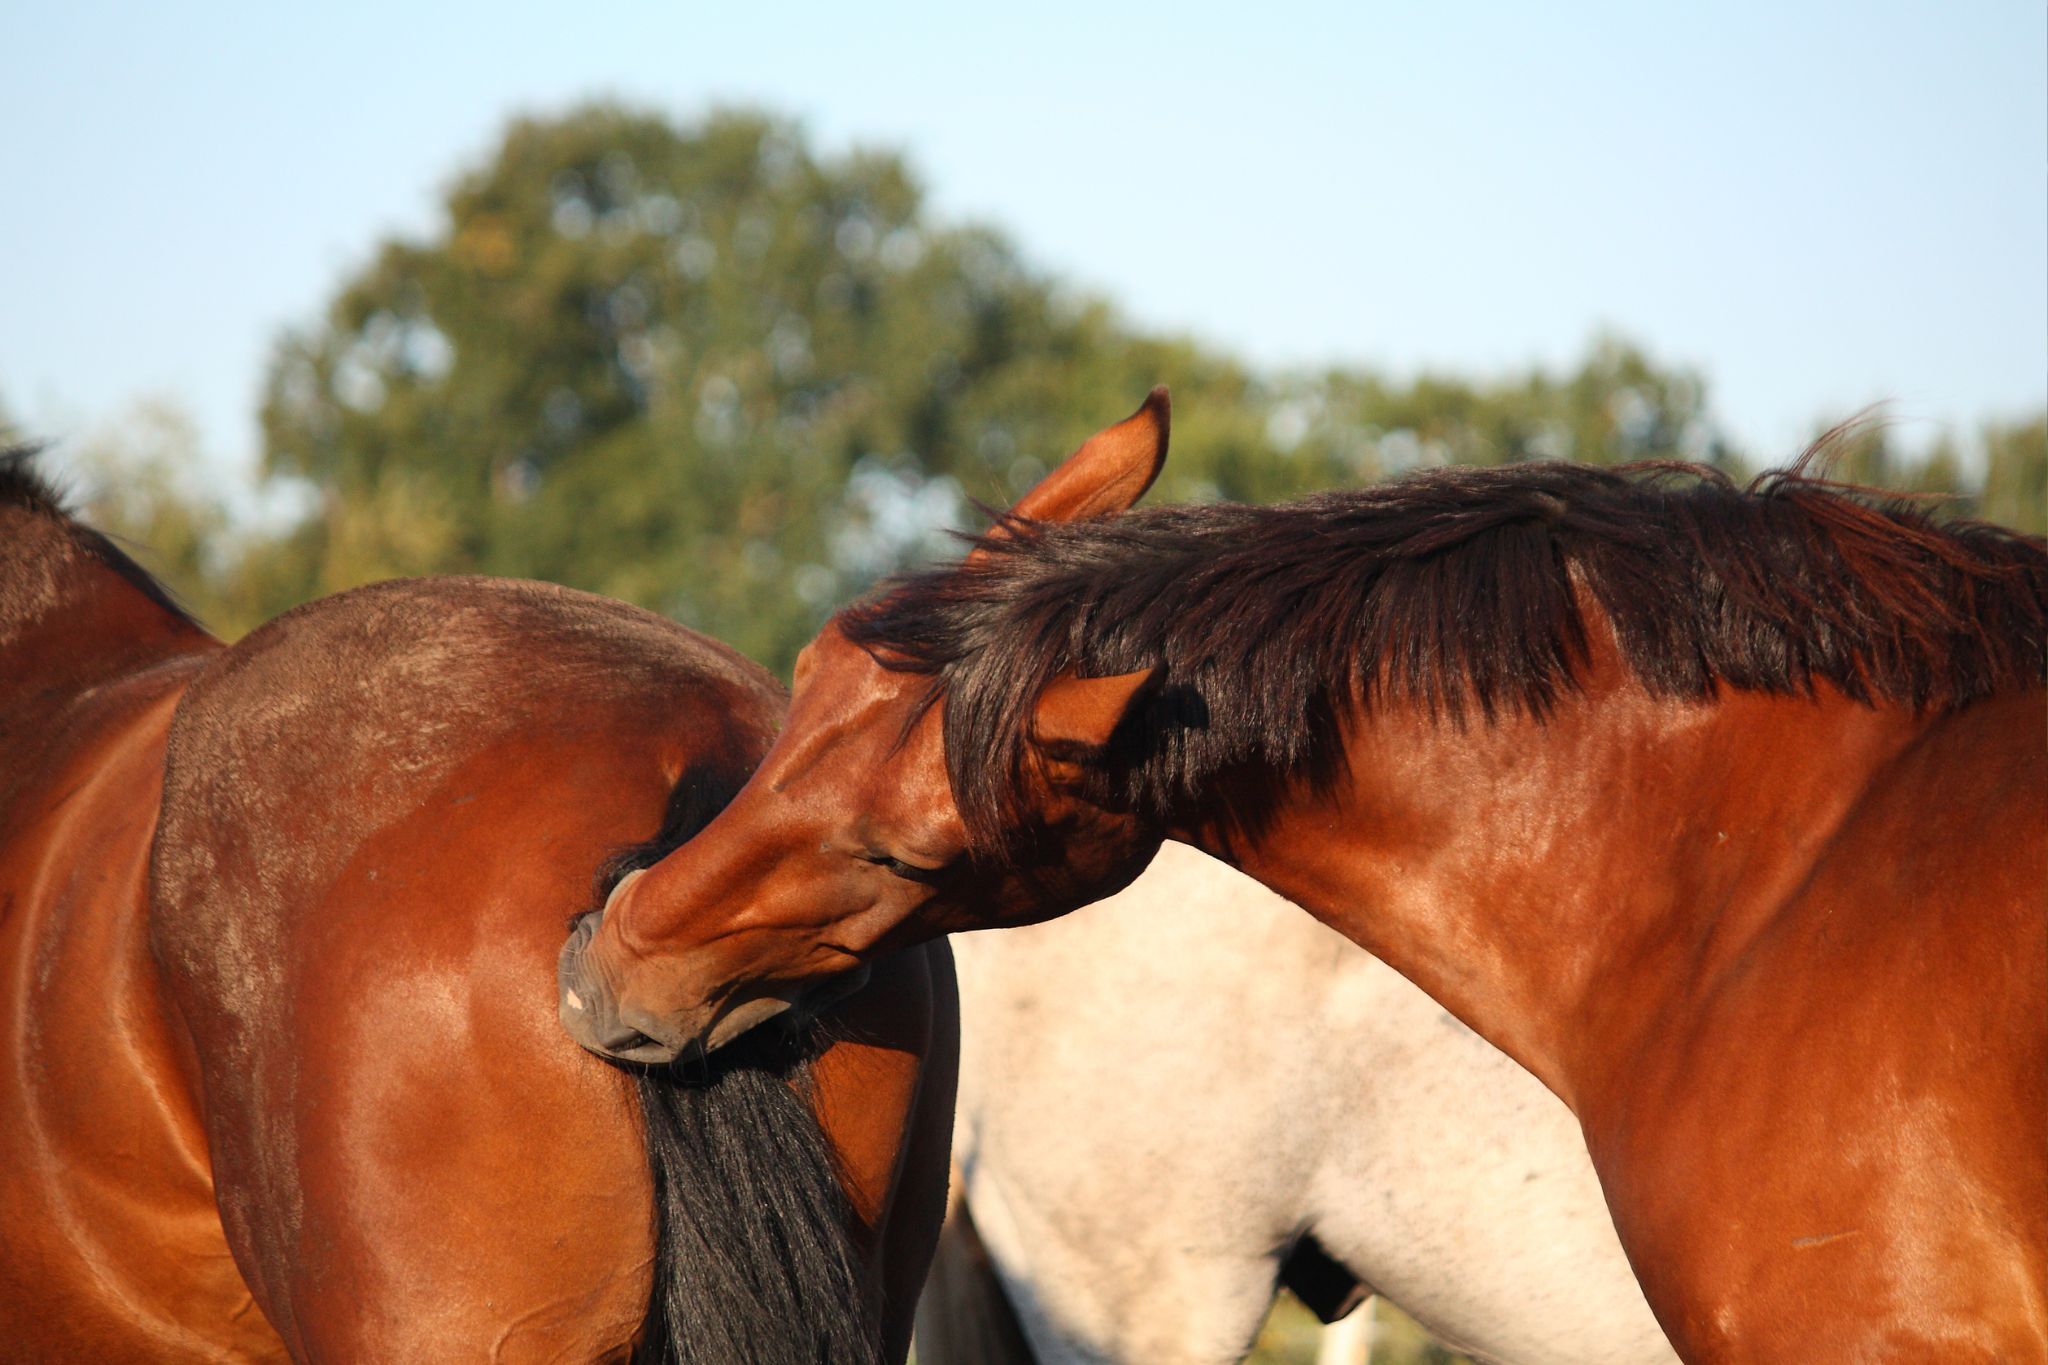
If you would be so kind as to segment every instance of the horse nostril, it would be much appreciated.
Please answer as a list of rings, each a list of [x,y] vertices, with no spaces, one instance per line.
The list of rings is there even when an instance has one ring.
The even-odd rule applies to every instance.
[[[604,912],[586,914],[575,921],[558,958],[558,1019],[573,1040],[586,1049],[612,1059],[646,1065],[663,1065],[674,1062],[684,1049],[680,1044],[664,1040],[661,1020],[620,1000],[605,974],[586,958],[586,951],[595,936]]]
[[[565,993],[562,1004],[562,1021],[570,1036],[584,1048],[614,1060],[660,1066],[675,1061],[681,1049],[625,1021],[614,1006],[603,1000],[573,1006]]]

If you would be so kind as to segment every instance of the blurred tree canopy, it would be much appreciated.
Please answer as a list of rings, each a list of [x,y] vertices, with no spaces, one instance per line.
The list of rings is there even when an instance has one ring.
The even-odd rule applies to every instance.
[[[1271,500],[1432,463],[1674,456],[1741,466],[1710,420],[1703,383],[1614,338],[1597,339],[1574,373],[1527,373],[1483,383],[1432,375],[1401,383],[1353,370],[1269,377],[1193,340],[1146,334],[1107,304],[1033,270],[999,233],[932,222],[905,164],[885,152],[820,156],[791,124],[758,114],[721,113],[690,126],[614,105],[512,123],[495,152],[452,184],[440,228],[425,240],[386,240],[316,322],[282,338],[269,364],[262,409],[264,479],[310,490],[310,513],[285,532],[243,536],[224,551],[225,513],[167,478],[180,436],[159,413],[130,421],[140,474],[111,479],[96,516],[166,552],[169,570],[214,624],[232,634],[309,597],[391,575],[470,571],[553,579],[673,614],[781,670],[826,614],[887,572],[950,549],[939,528],[973,523],[971,500],[1005,504],[1093,430],[1128,411],[1154,382],[1171,383],[1179,419],[1160,497]],[[2044,495],[2041,421],[1989,431],[1988,514],[2038,524]],[[1858,439],[1844,474],[1954,489],[1953,455],[1907,470],[1878,437]]]
[[[1433,378],[1402,386],[1347,372],[1265,383],[1226,355],[1127,326],[1110,307],[1032,271],[997,233],[931,223],[919,188],[896,156],[867,152],[820,158],[791,126],[760,115],[720,114],[687,129],[646,113],[601,106],[512,125],[498,151],[448,192],[445,225],[430,241],[392,241],[340,292],[320,324],[285,338],[272,361],[263,410],[265,473],[311,481],[318,509],[272,566],[277,605],[377,576],[457,569],[545,578],[644,603],[783,666],[829,610],[901,564],[945,549],[931,528],[973,520],[966,499],[1005,503],[1095,428],[1127,411],[1154,382],[1171,382],[1182,414],[1164,496],[1273,499],[1425,461],[1723,453],[1705,423],[1702,386],[1615,342],[1601,342],[1578,374],[1484,386]]]

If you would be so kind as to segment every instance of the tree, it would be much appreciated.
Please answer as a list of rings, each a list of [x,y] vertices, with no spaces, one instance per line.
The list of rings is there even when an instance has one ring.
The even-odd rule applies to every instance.
[[[1660,371],[1637,350],[1604,340],[1577,374],[1480,386],[1433,378],[1402,386],[1346,372],[1262,381],[1228,356],[1128,327],[1109,306],[1032,271],[996,232],[930,223],[917,185],[898,159],[871,151],[820,159],[791,126],[756,114],[722,114],[685,129],[646,113],[595,105],[552,119],[515,122],[496,153],[453,185],[441,229],[426,241],[387,241],[314,326],[286,336],[273,357],[263,409],[266,473],[313,484],[317,514],[265,562],[275,605],[377,575],[459,569],[548,578],[642,603],[723,637],[774,666],[784,666],[829,610],[901,563],[945,549],[934,528],[971,521],[968,498],[1003,504],[1096,426],[1166,379],[1183,414],[1162,496],[1267,499],[1364,480],[1420,460],[1717,452],[1697,380]]]
[[[322,326],[286,338],[273,362],[263,410],[266,472],[313,482],[321,511],[299,538],[302,589],[330,589],[371,574],[464,568],[553,579],[656,607],[770,660],[786,661],[829,607],[928,542],[913,516],[956,518],[962,489],[997,498],[1077,428],[1067,414],[1128,404],[1164,368],[1244,384],[1235,368],[1171,345],[1130,342],[1099,302],[1066,299],[988,231],[934,229],[922,219],[919,191],[897,159],[863,152],[828,162],[811,155],[791,127],[756,115],[719,115],[687,131],[645,114],[594,106],[555,120],[516,122],[496,155],[453,187],[443,230],[430,242],[390,242],[334,302]]]
[[[2036,534],[2048,534],[2048,412],[2029,419],[1985,425],[1982,433],[1987,465],[1978,511],[1984,518]]]

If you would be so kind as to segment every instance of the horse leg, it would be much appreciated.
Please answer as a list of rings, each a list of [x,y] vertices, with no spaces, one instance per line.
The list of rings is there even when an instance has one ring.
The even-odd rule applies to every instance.
[[[156,821],[164,738],[175,693],[154,695],[176,679],[159,676],[146,688],[111,689],[70,715],[65,739],[74,749],[36,788],[22,787],[0,823],[0,1019],[0,1293],[0,1354],[12,1360],[164,1361],[282,1360],[284,1345],[257,1310],[231,1258],[215,1204],[204,1129],[191,1089],[180,1072],[176,1038],[147,940],[147,852]]]
[[[928,1280],[919,1302],[916,1321],[916,1343],[920,1365],[1037,1365],[1021,1323],[973,1221],[963,1188],[964,1176],[956,1167],[951,1173],[946,1216]]]
[[[1355,1308],[1346,1316],[1324,1327],[1318,1343],[1315,1365],[1369,1365],[1372,1351],[1372,1301],[1368,1300]]]

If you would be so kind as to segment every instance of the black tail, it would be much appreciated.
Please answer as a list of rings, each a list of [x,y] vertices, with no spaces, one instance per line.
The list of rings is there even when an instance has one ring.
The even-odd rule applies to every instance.
[[[706,1084],[685,1084],[668,1069],[647,1071],[638,1078],[657,1210],[657,1244],[652,1301],[635,1361],[723,1365],[865,1365],[878,1359],[877,1339],[848,1230],[849,1211],[826,1143],[808,1100],[808,1050],[787,1034],[734,1043],[743,1055],[719,1062],[716,1077]]]
[[[879,1341],[851,1234],[852,1215],[810,1100],[809,1065],[820,1045],[815,1033],[797,1035],[771,1025],[719,1051],[705,1076],[689,1077],[675,1067],[636,1069],[655,1203],[656,1249],[653,1290],[634,1365],[871,1365],[879,1360]],[[662,829],[652,841],[620,852],[603,870],[599,890],[606,891],[629,871],[652,864],[703,827],[734,794],[746,775],[699,767],[685,773],[673,793]]]

